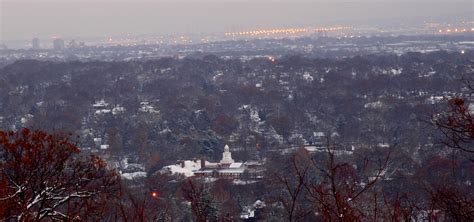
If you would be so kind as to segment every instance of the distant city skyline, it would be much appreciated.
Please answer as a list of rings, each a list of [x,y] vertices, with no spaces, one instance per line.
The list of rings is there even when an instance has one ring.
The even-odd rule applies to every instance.
[[[186,34],[220,33],[267,28],[303,27],[312,26],[339,25],[406,25],[434,21],[441,21],[451,19],[466,19],[473,21],[474,8],[473,1],[469,0],[436,1],[419,0],[414,3],[409,1],[381,0],[346,0],[342,1],[336,0],[331,1],[325,0],[306,1],[270,0],[243,1],[233,0],[214,1],[204,0],[180,0],[176,1],[162,0],[157,1],[103,0],[96,1],[86,0],[56,1],[46,0],[0,0],[1,13],[0,18],[0,42],[30,40],[36,37],[48,42],[55,37],[74,39],[82,39],[90,37],[104,37],[108,36]]]

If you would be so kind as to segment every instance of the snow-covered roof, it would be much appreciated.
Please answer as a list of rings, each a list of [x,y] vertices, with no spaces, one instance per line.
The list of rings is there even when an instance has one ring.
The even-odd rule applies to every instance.
[[[94,108],[103,107],[105,107],[109,105],[104,99],[102,99],[100,100],[95,102],[93,105]]]
[[[244,164],[247,166],[258,166],[262,165],[262,163],[258,161],[252,160],[250,161],[246,161]]]
[[[125,108],[122,106],[117,106],[113,108],[112,111],[112,112],[114,115],[125,112]]]
[[[234,162],[236,163],[231,163],[229,167],[230,168],[241,168],[243,163],[241,162]]]
[[[325,135],[325,133],[323,132],[313,132],[313,136],[318,137],[324,137]]]
[[[228,168],[226,169],[221,169],[217,171],[220,173],[242,173],[246,170],[243,168]]]
[[[112,111],[109,109],[99,109],[101,110],[96,110],[95,114],[99,115],[109,113]]]
[[[163,170],[165,170],[173,174],[180,174],[186,176],[184,177],[189,177],[194,176],[194,171],[200,170],[201,166],[199,161],[193,161],[187,160],[183,162],[183,165],[179,164],[171,165],[163,167]]]
[[[219,167],[220,164],[218,163],[210,162],[206,161],[205,166],[207,168],[215,168]]]
[[[256,208],[262,208],[266,206],[265,202],[261,201],[262,200],[258,200],[252,205]]]
[[[383,103],[381,101],[378,101],[374,102],[366,103],[364,106],[364,108],[370,108],[374,109],[381,108],[383,107]]]

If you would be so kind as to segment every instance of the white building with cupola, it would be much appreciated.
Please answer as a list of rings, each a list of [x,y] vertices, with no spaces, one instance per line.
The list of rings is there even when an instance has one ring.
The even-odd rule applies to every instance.
[[[232,158],[232,154],[229,146],[225,144],[224,149],[222,155],[222,159],[218,162],[210,162],[203,159],[199,160],[193,160],[179,161],[174,165],[166,166],[161,170],[167,172],[174,174],[181,174],[187,177],[195,176],[198,177],[229,178],[239,178],[243,177],[246,172],[248,177],[257,178],[263,176],[263,163],[255,161],[251,161],[241,162],[236,161]]]

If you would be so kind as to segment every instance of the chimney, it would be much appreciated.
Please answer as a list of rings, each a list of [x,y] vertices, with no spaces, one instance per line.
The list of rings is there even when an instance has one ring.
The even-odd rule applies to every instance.
[[[203,157],[201,160],[201,169],[204,168],[205,168],[205,160]]]

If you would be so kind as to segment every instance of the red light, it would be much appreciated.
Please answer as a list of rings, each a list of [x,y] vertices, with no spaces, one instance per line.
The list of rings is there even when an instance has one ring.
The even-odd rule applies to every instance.
[[[153,198],[157,198],[158,197],[158,193],[156,192],[152,192],[151,195]]]

